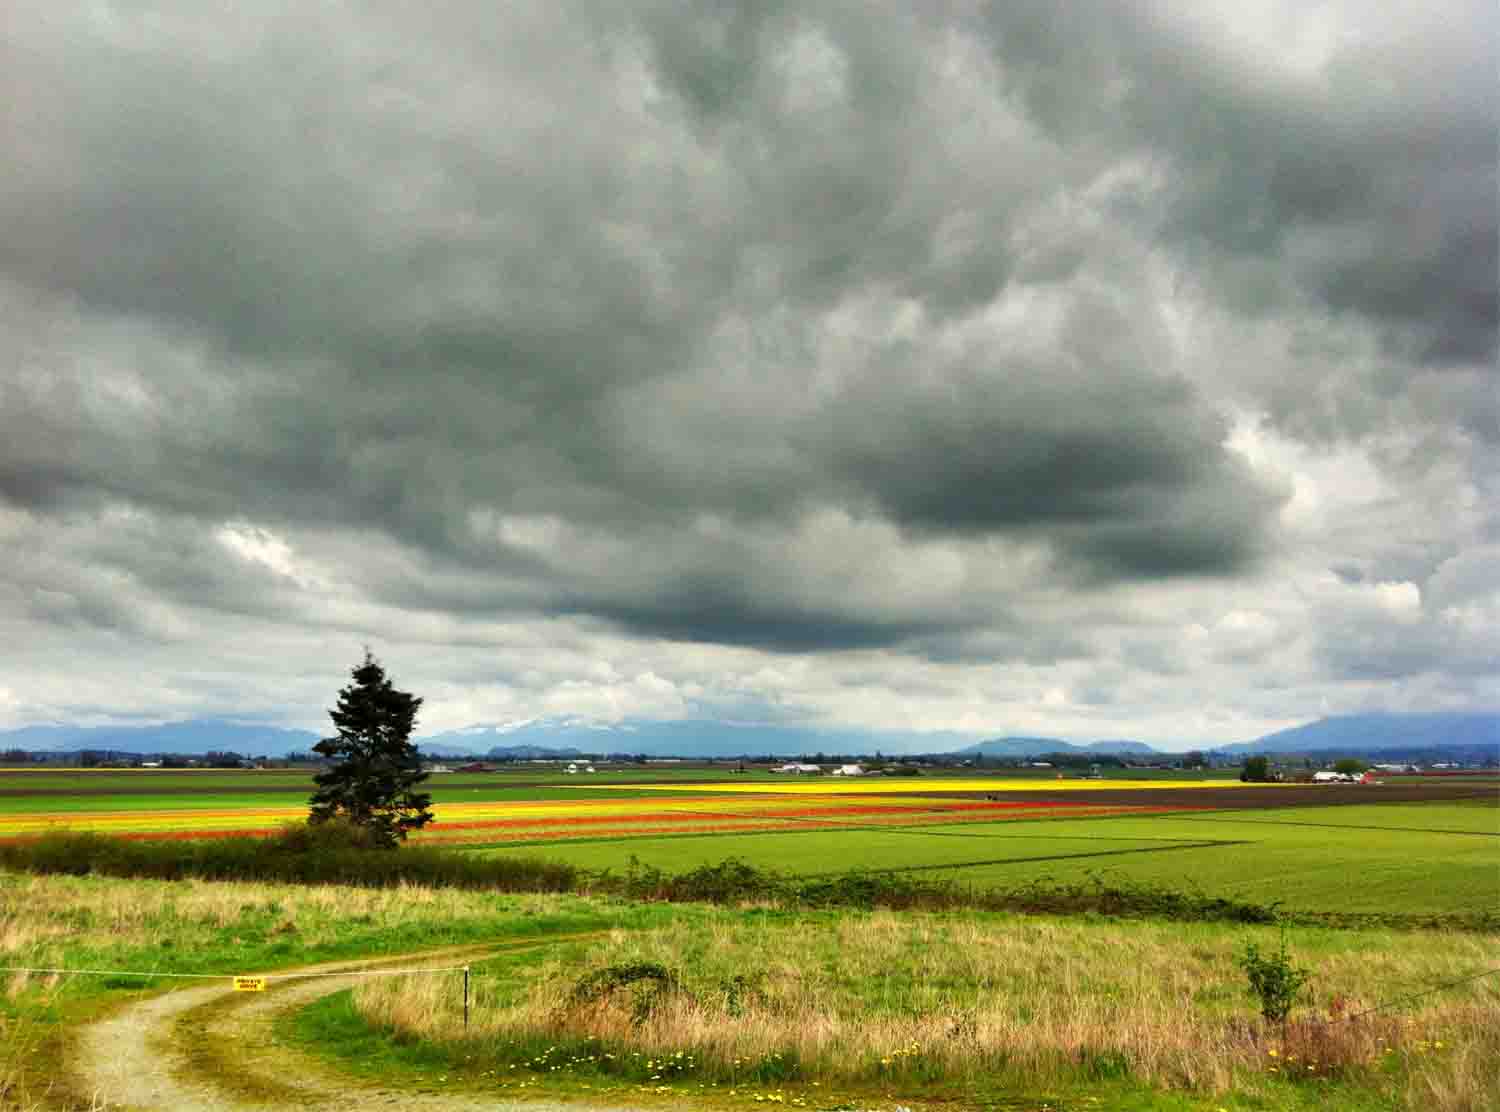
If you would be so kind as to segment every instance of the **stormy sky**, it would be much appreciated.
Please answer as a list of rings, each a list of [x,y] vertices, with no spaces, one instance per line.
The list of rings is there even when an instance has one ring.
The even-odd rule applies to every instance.
[[[1225,743],[1333,712],[1500,708],[1500,378],[1497,374],[1497,10],[1491,0],[979,3],[572,2],[385,5],[15,2],[0,36],[0,726],[225,717],[316,727],[366,643],[425,704],[423,730],[556,717],[679,719]]]

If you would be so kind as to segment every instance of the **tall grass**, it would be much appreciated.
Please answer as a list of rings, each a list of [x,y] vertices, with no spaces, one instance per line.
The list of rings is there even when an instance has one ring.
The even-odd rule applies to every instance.
[[[1441,1112],[1491,1112],[1500,1107],[1500,1023],[1496,1022],[1494,1006],[1472,1005],[1452,1009],[1452,1027],[1465,1033],[1460,1040],[1438,1047],[1435,1040],[1417,1044],[1416,1056],[1406,1089],[1409,1106]]]
[[[503,978],[478,977],[468,1037],[451,986],[383,980],[360,985],[353,998],[367,1021],[405,1036],[462,1044],[464,1054],[534,1069],[561,1065],[648,1081],[685,1074],[724,1084],[762,1084],[791,1079],[828,1084],[964,1087],[1006,1079],[1022,1087],[1126,1077],[1153,1086],[1205,1091],[1274,1089],[1286,1085],[1388,1085],[1394,1061],[1428,1109],[1465,1110],[1491,1090],[1500,994],[1478,986],[1430,999],[1413,1012],[1346,1018],[1381,1002],[1393,986],[1432,983],[1470,973],[1496,957],[1493,940],[1467,935],[1444,936],[1440,946],[1412,948],[1387,935],[1380,946],[1320,941],[1314,1001],[1284,1026],[1260,1020],[1235,959],[1237,933],[1220,927],[973,918],[876,912],[828,922],[762,921],[754,914],[612,937],[583,968],[561,959],[545,963],[522,991]],[[600,971],[654,967],[671,974],[620,983],[614,993],[578,993],[579,982]]]

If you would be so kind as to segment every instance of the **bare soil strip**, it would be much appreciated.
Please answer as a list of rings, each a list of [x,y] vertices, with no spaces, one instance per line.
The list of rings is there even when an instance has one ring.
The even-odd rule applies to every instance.
[[[1094,806],[1129,805],[1162,806],[1177,809],[1188,803],[1195,809],[1252,810],[1325,805],[1500,799],[1500,786],[1449,783],[1426,784],[1375,784],[1279,785],[1272,787],[1242,787],[1174,789],[1139,786],[1095,788],[1088,792],[1089,803]],[[1079,794],[1066,788],[1067,781],[1060,781],[1056,792],[1037,789],[1021,792],[1009,792],[1000,787],[994,789],[942,793],[944,798],[966,798],[999,801],[1022,800],[1038,804],[1057,803],[1078,804]],[[926,796],[918,781],[908,792],[868,792],[871,797],[889,799]],[[867,792],[842,792],[842,798],[866,798]]]

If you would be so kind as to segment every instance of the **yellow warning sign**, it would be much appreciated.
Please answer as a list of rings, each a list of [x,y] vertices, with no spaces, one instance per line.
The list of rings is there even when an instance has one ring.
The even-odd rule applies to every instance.
[[[265,977],[239,976],[234,978],[234,991],[249,992],[260,992],[266,989],[267,980]]]

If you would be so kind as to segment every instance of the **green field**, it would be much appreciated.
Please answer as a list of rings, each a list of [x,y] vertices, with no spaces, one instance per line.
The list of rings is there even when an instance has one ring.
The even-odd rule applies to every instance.
[[[632,862],[671,871],[735,857],[763,868],[806,874],[839,873],[851,868],[941,871],[965,882],[1009,885],[1043,879],[1070,881],[1095,877],[1189,887],[1210,895],[1284,904],[1288,909],[1361,913],[1440,914],[1500,910],[1500,798],[1447,803],[1385,804],[1081,819],[1060,818],[900,829],[808,830],[578,842],[545,847],[545,855],[592,869],[626,870]],[[474,851],[520,855],[539,852],[535,845]]]

